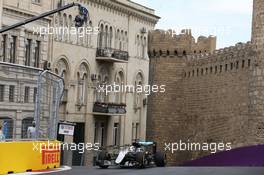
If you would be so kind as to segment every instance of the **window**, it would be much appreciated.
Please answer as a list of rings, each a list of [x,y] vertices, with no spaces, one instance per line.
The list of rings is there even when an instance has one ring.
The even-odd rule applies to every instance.
[[[135,131],[136,135],[136,140],[140,139],[139,138],[139,123],[136,123],[136,133]]]
[[[30,117],[31,118],[26,118],[22,120],[22,134],[21,132],[22,139],[24,139],[28,138],[27,133],[28,127],[34,126],[32,124],[34,120],[34,119]]]
[[[242,60],[242,68],[246,67],[245,66],[245,60]]]
[[[213,68],[211,66],[210,68],[210,73],[214,72],[213,71]]]
[[[30,87],[26,86],[25,88],[24,97],[24,101],[25,103],[29,103],[29,99]]]
[[[228,69],[228,64],[225,64],[225,70],[227,73]]]
[[[236,61],[236,69],[239,69],[239,61]]]
[[[32,0],[32,3],[40,4],[41,2],[41,0]]]
[[[33,97],[33,101],[35,104],[37,97],[37,88],[35,86],[34,91]]]
[[[14,85],[10,85],[9,88],[9,102],[14,102],[15,86]]]
[[[140,127],[139,123],[133,123],[132,126],[132,141],[137,141],[139,138],[139,125]]]
[[[32,40],[31,39],[27,39],[26,44],[25,48],[26,46],[25,58],[25,64],[26,66],[30,66],[31,58],[31,46]]]
[[[230,66],[230,70],[233,70],[233,63],[231,63]]]
[[[85,105],[87,101],[87,95],[88,79],[88,71],[89,73],[87,65],[84,63],[82,63],[79,68],[79,72],[77,72],[78,84],[77,102],[80,105]]]
[[[7,34],[3,35],[2,46],[3,51],[2,49],[3,55],[3,61],[5,62],[7,58],[6,49],[7,51],[7,35],[5,35]]]
[[[113,144],[116,145],[114,146],[119,145],[119,123],[115,123],[114,125],[113,136]]]
[[[98,48],[103,48],[103,40],[104,32],[104,28],[103,24],[101,24],[99,36],[98,34]]]
[[[142,51],[142,58],[145,58],[146,56],[146,47],[147,43],[146,38],[145,36],[143,40]],[[167,55],[170,55],[170,53],[171,52],[167,51]]]
[[[94,130],[94,143],[98,143],[98,123],[95,123]]]
[[[218,70],[216,65],[215,68],[215,74],[217,74]]]
[[[222,71],[223,67],[224,66],[220,65],[220,74]]]
[[[10,63],[15,63],[16,61],[16,47],[17,43],[16,45],[17,41],[16,43],[17,39],[17,37],[16,36],[12,36],[11,42],[10,45]]]
[[[135,135],[136,137],[135,130],[135,123],[132,123],[132,142],[134,142],[136,138]]]
[[[4,100],[4,96],[5,92],[4,94],[5,89],[5,85],[0,85],[0,102],[3,102]]]
[[[101,123],[101,146],[104,146],[105,130],[105,126],[104,123]]]
[[[36,41],[36,44],[34,58],[34,67],[38,67],[37,68],[39,67],[40,57],[41,46],[41,42],[40,41]]]
[[[252,66],[251,65],[251,61],[252,60],[248,59],[248,67]]]
[[[0,124],[1,122],[3,127],[2,131],[3,129],[3,134],[4,134],[6,139],[12,139],[13,137],[14,126],[14,122],[13,119],[12,119],[8,117],[0,117]]]
[[[109,47],[112,48],[113,36],[113,30],[111,26],[110,28],[110,32],[109,36],[110,34],[109,39]]]

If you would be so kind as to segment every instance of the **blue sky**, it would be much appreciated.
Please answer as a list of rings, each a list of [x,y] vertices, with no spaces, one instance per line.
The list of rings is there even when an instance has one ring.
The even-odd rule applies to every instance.
[[[193,34],[196,38],[200,35],[207,36],[211,34],[217,36],[217,48],[221,48],[230,46],[234,45],[238,42],[246,42],[250,40],[251,34],[252,12],[253,0],[133,0],[133,1],[147,6],[156,10],[156,14],[162,18],[156,27],[160,29],[174,29],[178,34],[180,31],[180,29],[186,28],[190,28],[193,30]]]

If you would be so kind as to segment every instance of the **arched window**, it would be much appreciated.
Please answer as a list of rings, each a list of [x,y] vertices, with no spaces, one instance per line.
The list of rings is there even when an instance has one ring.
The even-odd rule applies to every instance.
[[[144,92],[138,91],[137,90],[134,94],[134,103],[135,109],[140,109],[142,106],[143,102],[143,98]],[[141,73],[138,73],[136,77],[135,84],[135,88],[137,89],[143,86],[144,82],[143,84],[143,77]]]
[[[139,35],[137,35],[136,42],[137,53],[137,57],[140,57],[140,42]]]
[[[63,58],[58,61],[57,62],[54,67],[55,73],[63,78],[65,82],[65,85],[68,85],[68,81],[69,67],[67,61]]]
[[[129,33],[125,32],[125,43],[124,50],[127,51],[128,51],[128,34]]]
[[[71,15],[69,15],[69,27],[71,31],[71,27],[73,27],[73,20]],[[73,39],[70,31],[69,33],[69,42],[72,42],[73,40]]]
[[[118,29],[116,33],[115,40],[115,49],[119,49],[119,40],[120,34],[120,30]]]
[[[101,24],[100,29],[99,37],[98,42],[98,48],[103,48],[103,39],[104,35],[103,37],[104,33],[104,28],[103,24]]]
[[[58,16],[58,27],[63,27],[64,23],[63,25],[63,18],[61,13],[59,13]],[[59,32],[58,36],[60,37],[58,39],[61,41],[63,37],[61,32]]]
[[[123,71],[122,73],[121,71],[117,73],[115,80],[115,84],[119,86],[119,89],[116,89],[115,98],[115,103],[119,104],[123,102],[123,91],[122,93],[121,88],[124,84],[124,76]]]
[[[157,54],[155,49],[153,49],[153,55],[156,56],[156,54]]]
[[[98,78],[98,82],[97,86],[103,87],[105,88],[109,83],[109,76],[108,78],[109,73],[107,69],[106,68],[102,68],[99,74]],[[102,102],[106,103],[108,102],[108,98],[109,94],[106,94],[106,93],[105,89],[103,92],[99,87],[96,92],[96,95],[97,99],[96,97],[97,102]]]
[[[142,51],[142,58],[145,58],[146,56],[146,49],[147,43],[146,38],[145,36],[143,40]]]
[[[167,51],[167,56],[171,55],[170,54],[170,51],[168,49]]]
[[[88,81],[89,73],[88,66],[84,63],[82,63],[79,67],[79,71],[77,72],[78,84],[77,102],[77,104],[82,105],[86,105],[87,102],[87,98],[88,94],[87,95],[88,89]]]
[[[59,22],[60,19],[59,18],[60,16],[59,15],[55,15],[54,19],[55,21],[54,20],[55,26],[55,27],[59,27],[59,26],[60,20]],[[59,40],[59,36],[57,32],[55,32],[54,36],[55,40]]]
[[[140,38],[139,48],[141,48],[138,50],[142,50],[140,52],[140,56],[138,57],[142,58],[143,56],[144,50],[143,52],[144,46],[143,48],[144,43],[142,42],[144,42],[143,37],[142,35]]]
[[[89,26],[91,31],[87,36],[87,42],[88,46],[92,46],[92,37],[94,30],[93,32],[93,28],[92,21],[89,21]]]
[[[108,48],[109,46],[109,32],[108,34],[109,30],[108,32],[108,26],[106,26],[105,29],[105,37],[104,44],[105,48]]]
[[[63,27],[66,28],[68,27],[68,23],[67,16],[64,12],[63,17]],[[70,32],[63,32],[63,40],[67,42],[68,40],[68,33]]]
[[[119,43],[119,50],[123,50],[124,34],[123,30],[122,29],[120,38]]]
[[[113,31],[112,27],[110,27],[109,38],[109,48],[112,48],[113,36]]]

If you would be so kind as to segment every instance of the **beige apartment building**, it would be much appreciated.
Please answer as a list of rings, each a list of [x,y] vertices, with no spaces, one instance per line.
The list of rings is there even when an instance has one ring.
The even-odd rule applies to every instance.
[[[61,121],[68,122],[75,124],[75,131],[73,136],[58,136],[59,140],[69,143],[98,143],[102,146],[128,144],[137,139],[145,140],[146,128],[147,96],[141,93],[132,92],[117,92],[108,94],[97,90],[99,85],[148,85],[149,61],[147,52],[148,44],[148,32],[154,29],[155,25],[159,19],[155,14],[154,10],[128,0],[79,0],[73,1],[81,4],[89,10],[89,19],[84,26],[95,31],[84,35],[68,32],[49,35],[40,35],[34,32],[36,28],[51,27],[58,28],[62,27],[70,29],[75,26],[74,21],[75,17],[78,13],[78,7],[69,9],[55,15],[32,23],[6,33],[1,38],[1,44],[0,61],[42,68],[48,68],[65,79],[65,89],[59,114]],[[27,84],[11,85],[0,82],[0,119],[8,122],[13,129],[9,131],[10,138],[24,138],[26,129],[33,119],[35,90],[36,86],[31,83]],[[10,25],[41,13],[73,2],[65,0],[11,0],[0,0],[0,22],[2,27]],[[81,154],[73,151],[65,151],[63,164],[74,165],[91,165],[92,151]]]

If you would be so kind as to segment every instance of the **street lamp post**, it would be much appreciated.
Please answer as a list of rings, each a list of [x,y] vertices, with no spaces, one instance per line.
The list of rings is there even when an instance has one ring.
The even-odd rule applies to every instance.
[[[79,14],[76,16],[75,21],[76,24],[75,25],[76,27],[80,27],[83,26],[84,22],[87,21],[87,20],[89,16],[88,10],[85,7],[78,3],[74,3],[73,1],[73,3],[63,6],[57,9],[52,10],[48,12],[46,12],[42,14],[25,20],[15,24],[2,29],[0,29],[0,33],[3,33],[16,28],[27,24],[43,18],[51,15],[62,11],[73,7],[78,6],[79,8]]]

